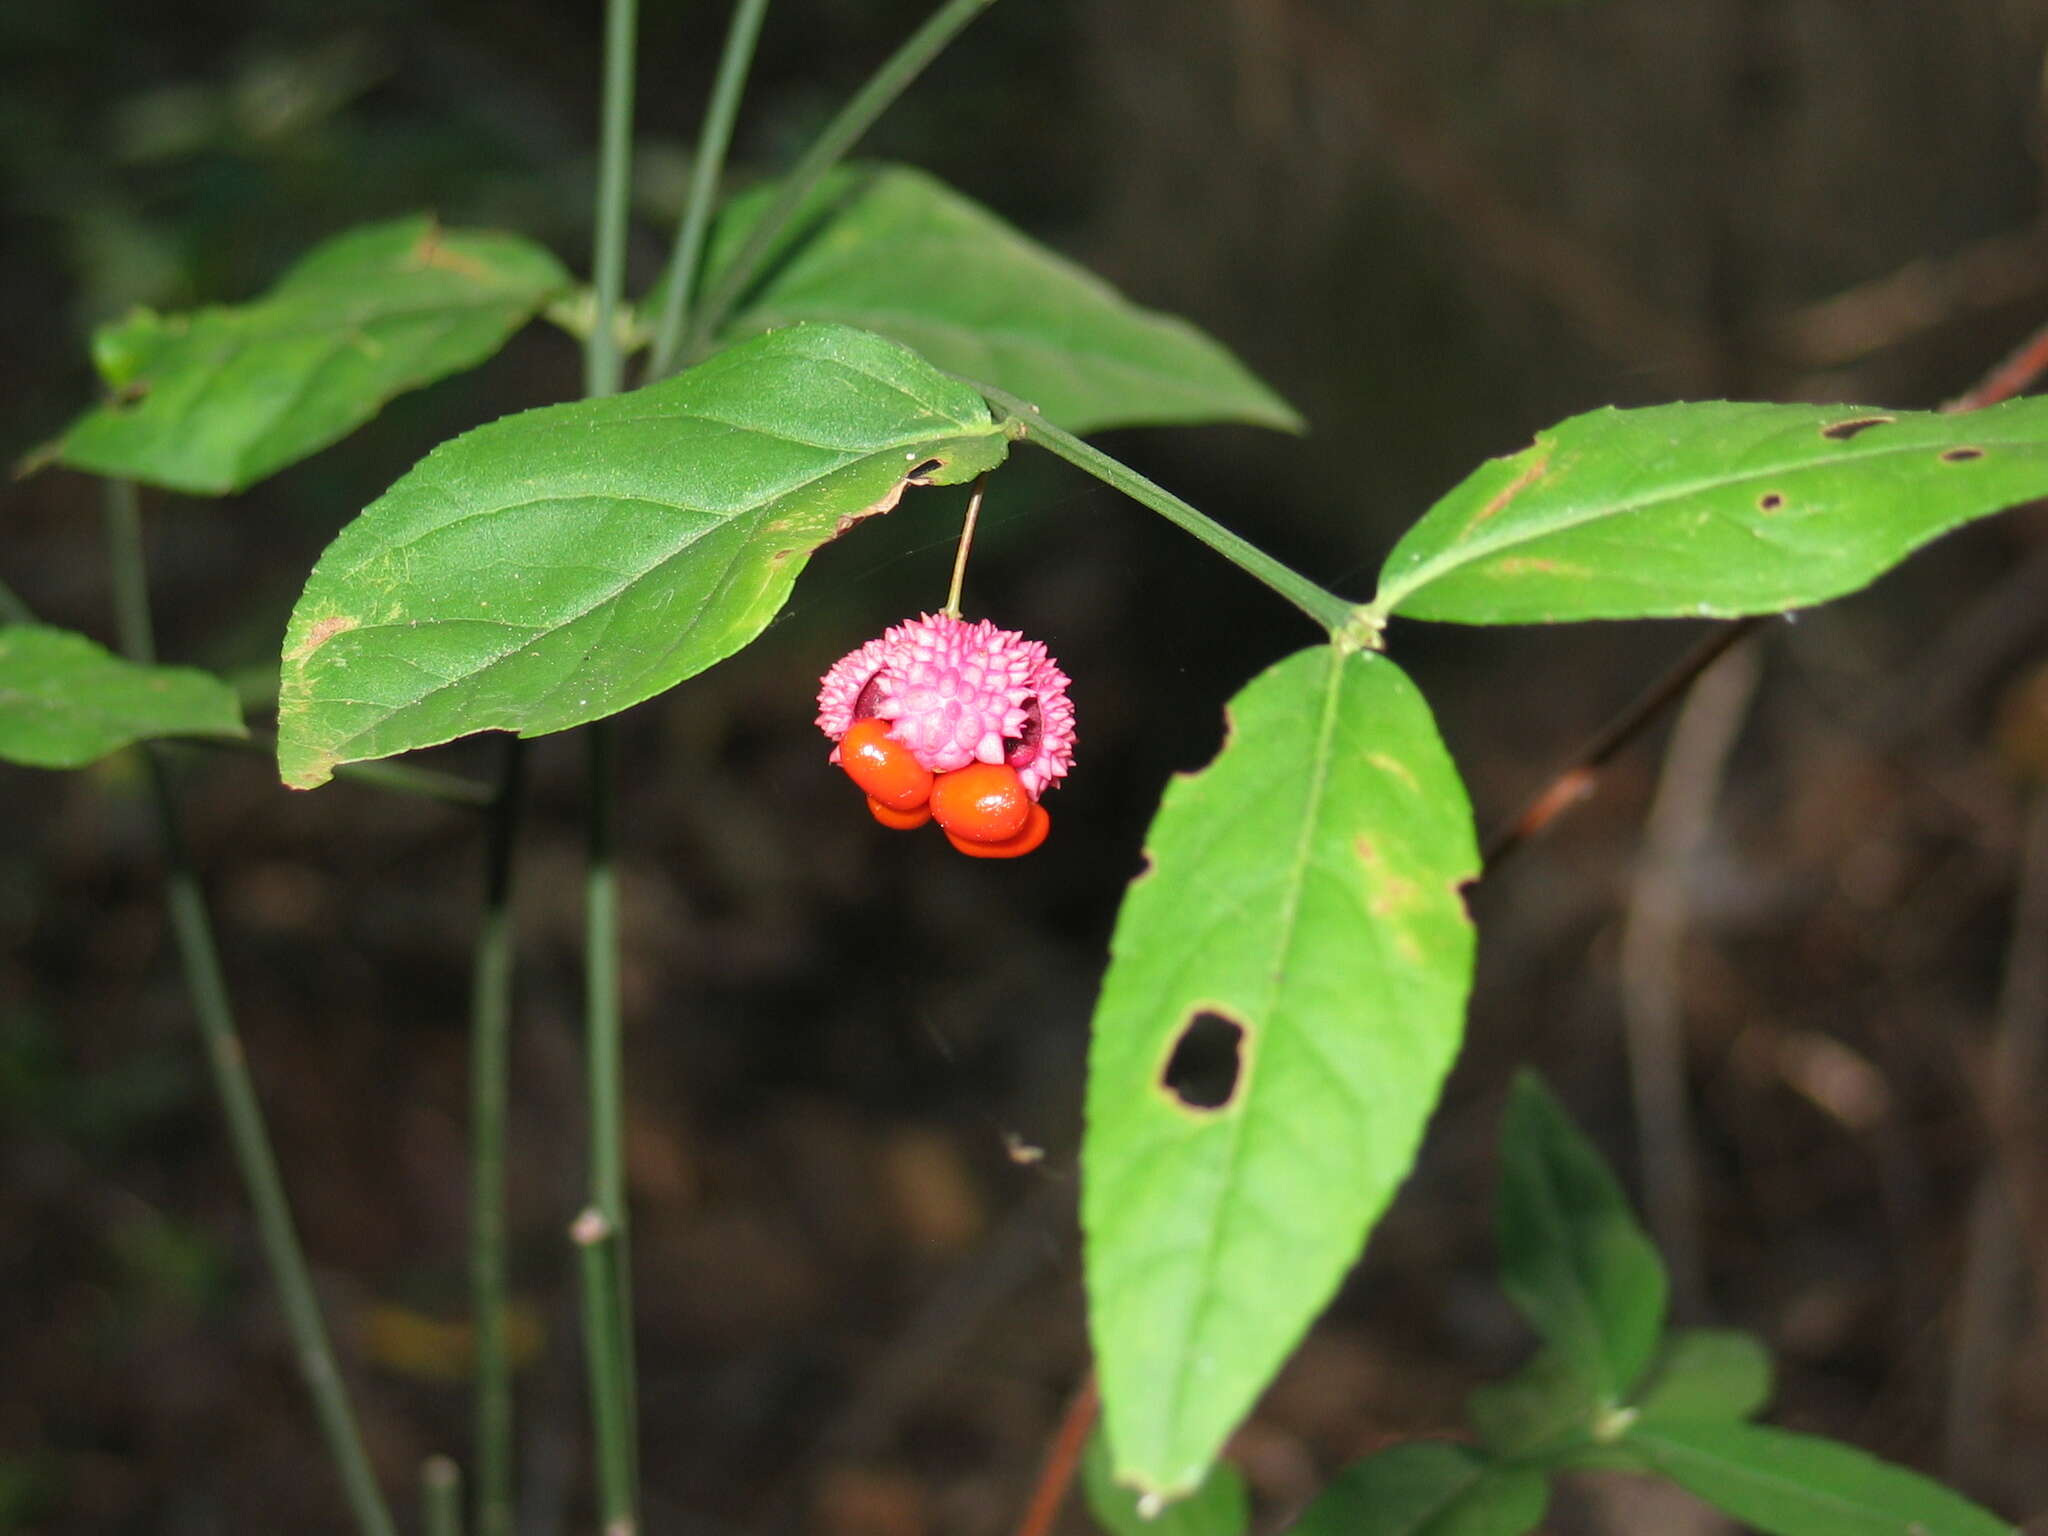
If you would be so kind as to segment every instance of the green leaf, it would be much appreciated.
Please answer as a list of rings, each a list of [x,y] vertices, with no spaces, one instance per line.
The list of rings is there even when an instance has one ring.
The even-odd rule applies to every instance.
[[[1667,1297],[1667,1280],[1660,1258],[1637,1222],[1613,1174],[1536,1077],[1525,1071],[1515,1082],[1503,1134],[1503,1164],[1497,1218],[1503,1288],[1533,1326],[1604,1403],[1615,1404],[1639,1381],[1658,1347]]]
[[[1300,416],[1216,342],[1183,320],[1138,307],[1094,275],[1035,243],[985,209],[922,172],[898,166],[856,164],[827,176],[767,263],[765,280],[744,297],[725,329],[726,340],[799,319],[836,321],[892,336],[945,370],[1025,396],[1068,431],[1091,432],[1112,426],[1236,421],[1298,432]],[[769,185],[734,200],[719,218],[707,258],[707,288],[713,285],[777,190]],[[659,312],[658,292],[642,303],[643,313]]]
[[[424,216],[359,228],[325,242],[304,258],[266,295],[248,304],[163,316],[143,309],[94,336],[94,356],[113,397],[75,422],[58,445],[58,459],[72,467],[206,495],[237,491],[343,437],[395,396],[476,364],[491,356],[569,277],[548,251],[506,234],[445,230]]]
[[[1560,423],[1519,454],[1483,465],[1434,506],[1398,543],[1385,564],[1373,611],[1476,624],[1673,616],[1736,617],[1810,605],[1862,588],[1940,532],[2048,493],[2048,398],[2035,398],[1961,416],[1842,407],[1716,402],[1593,412]]]
[[[242,736],[246,733],[233,691],[222,680],[194,668],[140,665],[119,658],[81,634],[40,626],[0,626],[0,760],[41,768],[79,768],[137,741],[172,736]]]
[[[1587,1432],[1604,1407],[1579,1371],[1554,1349],[1544,1349],[1512,1376],[1477,1388],[1468,1401],[1468,1417],[1485,1447],[1503,1457],[1527,1456]]]
[[[1653,1380],[1638,1404],[1639,1421],[1648,1424],[1696,1420],[1745,1420],[1759,1411],[1771,1396],[1773,1369],[1770,1355],[1760,1341],[1745,1332],[1719,1330],[1689,1330],[1673,1335]]]
[[[340,763],[382,757],[489,728],[536,736],[605,717],[666,689],[748,644],[780,607],[812,550],[863,517],[890,509],[907,486],[967,480],[1000,462],[1008,448],[981,399],[890,341],[841,327],[810,325],[768,334],[659,384],[630,394],[554,406],[502,419],[440,446],[348,525],[320,559],[294,611],[284,644],[279,715],[279,767],[287,785],[314,788]]]
[[[1933,1481],[1838,1442],[1740,1422],[1641,1425],[1627,1437],[1652,1466],[1689,1491],[1768,1536],[2013,1536],[2013,1526]]]
[[[1255,679],[1231,702],[1226,746],[1207,770],[1171,783],[1147,838],[1148,870],[1129,887],[1093,1027],[1082,1208],[1092,1331],[1118,1479],[1168,1497],[1188,1491],[1337,1285],[1410,1165],[1460,1039],[1474,940],[1459,888],[1479,867],[1465,792],[1419,692],[1384,656],[1319,647],[1296,653]],[[1237,1037],[1237,1075],[1227,1094],[1189,1102],[1165,1080],[1182,1034]]]
[[[1110,1456],[1100,1430],[1089,1439],[1082,1466],[1084,1492],[1095,1522],[1110,1536],[1243,1536],[1250,1523],[1249,1501],[1242,1476],[1228,1462],[1216,1462],[1196,1492],[1155,1512],[1141,1509],[1139,1494],[1114,1482]]]
[[[1338,1475],[1290,1530],[1293,1536],[1522,1536],[1538,1527],[1548,1502],[1548,1482],[1539,1472],[1495,1464],[1466,1447],[1446,1443],[1417,1441],[1398,1445],[1351,1465]]]

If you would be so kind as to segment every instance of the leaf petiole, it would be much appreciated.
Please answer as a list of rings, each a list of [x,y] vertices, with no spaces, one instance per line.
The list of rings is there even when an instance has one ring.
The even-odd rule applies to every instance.
[[[988,472],[984,472],[975,482],[966,510],[951,577],[947,602],[942,611],[946,616],[956,619],[961,618],[960,599],[965,572],[988,479]]]
[[[1048,422],[1030,403],[995,387],[963,379],[1006,415],[998,427],[1013,441],[1032,441],[1152,509],[1294,604],[1349,649],[1376,648],[1377,631],[1361,629],[1356,605],[1297,573],[1169,491],[1077,437]]]

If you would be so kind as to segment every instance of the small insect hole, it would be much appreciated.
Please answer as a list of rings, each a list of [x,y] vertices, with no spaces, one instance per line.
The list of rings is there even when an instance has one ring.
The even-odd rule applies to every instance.
[[[1761,511],[1768,513],[1777,511],[1783,508],[1785,504],[1785,498],[1782,494],[1775,492],[1768,492],[1759,498],[1758,506]]]
[[[943,460],[936,458],[930,458],[910,469],[907,473],[907,478],[913,481],[919,481],[943,466]]]
[[[1871,428],[1891,423],[1895,418],[1884,416],[1873,416],[1842,421],[1821,428],[1821,435],[1826,438],[1839,441],[1846,441]]]
[[[1196,1012],[1183,1028],[1162,1074],[1161,1085],[1188,1109],[1214,1112],[1227,1106],[1235,1095],[1241,1073],[1241,1046],[1245,1030],[1238,1023],[1211,1011]]]
[[[1939,456],[1942,461],[1948,463],[1960,463],[1978,459],[1984,456],[1984,451],[1980,448],[1969,446],[1959,446],[1943,451]]]

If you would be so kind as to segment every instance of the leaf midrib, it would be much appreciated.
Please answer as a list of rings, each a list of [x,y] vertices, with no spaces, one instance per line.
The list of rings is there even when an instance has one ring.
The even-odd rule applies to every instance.
[[[1334,734],[1345,659],[1331,647],[1312,773],[1302,817],[1302,827],[1288,871],[1288,893],[1279,923],[1275,947],[1279,960],[1256,1025],[1262,1035],[1272,1028],[1272,1008],[1296,934],[1312,831],[1319,821],[1329,773],[1331,739]],[[1170,1389],[1166,1422],[1172,1427],[1167,1441],[1176,1446],[1181,1438],[1189,1381],[1198,1352],[1192,1346],[1217,1298],[1216,1261],[1230,1209],[1241,1197],[1234,1194],[1251,1113],[1249,1073],[1238,1085],[1245,1107],[1233,1117],[1225,1163],[1227,1177],[1209,1223],[1201,1268],[1202,1282],[1191,1310],[1185,1336],[1190,1346],[1181,1350]],[[1253,1067],[1271,1043],[1263,1039],[1244,1043],[1253,1047],[1242,1067]]]
[[[536,626],[520,625],[514,620],[496,621],[525,630],[528,637],[471,668],[439,682],[394,709],[389,709],[383,718],[332,743],[330,762],[343,760],[340,755],[358,741],[389,724],[400,713],[414,709],[445,689],[467,683],[528,650],[536,638],[569,628],[618,598],[630,589],[650,579],[715,531],[734,526],[749,518],[760,517],[809,486],[889,451],[900,445],[886,445],[868,454],[858,455],[784,489],[759,505],[728,515],[711,527],[697,530],[691,538],[673,548],[643,570],[604,591],[585,606],[554,624]],[[696,509],[656,502],[649,498],[601,498],[596,499],[642,500],[679,512]],[[419,627],[430,627],[438,621],[422,619]],[[729,569],[721,574],[719,586],[729,579]],[[532,505],[551,498],[542,497],[521,505]],[[305,672],[302,668],[298,680],[303,688]],[[359,574],[360,565],[347,574]],[[467,618],[456,622],[476,622]]]
[[[1662,1452],[1663,1458],[1707,1466],[1725,1474],[1732,1472],[1755,1484],[1781,1493],[1790,1492],[1811,1503],[1861,1517],[1885,1521],[1891,1518],[1884,1509],[1797,1480],[1779,1472],[1759,1468],[1756,1464],[1709,1451],[1682,1441],[1673,1441],[1666,1433],[1632,1433],[1627,1437],[1649,1451],[1654,1462]],[[1903,1532],[1912,1529],[1912,1523],[1901,1521],[1898,1528]]]

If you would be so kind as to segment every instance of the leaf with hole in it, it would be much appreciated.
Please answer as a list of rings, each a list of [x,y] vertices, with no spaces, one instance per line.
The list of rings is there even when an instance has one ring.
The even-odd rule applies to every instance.
[[[1754,1424],[1695,1422],[1637,1426],[1625,1438],[1650,1466],[1701,1499],[1768,1536],[2015,1536],[2013,1526],[1934,1481],[1840,1443]]]
[[[1686,1330],[1673,1335],[1653,1377],[1637,1403],[1639,1421],[1649,1424],[1698,1420],[1745,1420],[1760,1410],[1769,1399],[1772,1388],[1773,1365],[1768,1351],[1756,1337],[1735,1330]]]
[[[1966,415],[1878,411],[1859,408],[1715,402],[1594,411],[1540,433],[1530,449],[1483,465],[1444,497],[1399,541],[1383,567],[1375,612],[1465,623],[1533,623],[1609,618],[1750,616],[1813,604],[1859,589],[1950,528],[2048,494],[2048,400],[2037,397]]]
[[[1548,1482],[1539,1471],[1495,1463],[1467,1447],[1438,1442],[1416,1441],[1398,1445],[1344,1468],[1289,1531],[1289,1536],[1523,1536],[1539,1527],[1549,1500]]]
[[[1123,425],[1236,421],[1299,432],[1300,416],[1214,340],[1181,319],[1138,307],[1088,271],[1035,243],[984,208],[920,171],[891,165],[855,165],[833,171],[813,194],[724,328],[728,340],[795,320],[828,320],[868,329],[903,342],[943,369],[1026,397],[1064,428],[1083,433]],[[778,190],[770,185],[738,198],[721,214],[707,255],[707,289],[712,288]],[[642,303],[643,316],[659,313],[659,291]]]
[[[1409,1167],[1460,1039],[1474,939],[1459,888],[1479,867],[1464,790],[1420,693],[1384,656],[1317,647],[1289,657],[1251,682],[1230,704],[1227,743],[1210,766],[1170,784],[1146,840],[1149,868],[1132,883],[1118,920],[1091,1044],[1082,1207],[1090,1320],[1118,1480],[1169,1497],[1195,1487],[1215,1452],[1334,1290]],[[1182,1075],[1188,1042],[1222,1042],[1222,1073]]]
[[[0,759],[28,766],[57,769],[82,767],[135,742],[166,736],[246,736],[235,694],[222,679],[188,667],[141,665],[118,657],[84,636],[52,627],[22,625],[0,627]]]
[[[1243,1478],[1228,1462],[1216,1462],[1199,1488],[1187,1497],[1155,1510],[1143,1506],[1140,1496],[1114,1482],[1107,1446],[1099,1429],[1089,1439],[1082,1464],[1083,1490],[1097,1525],[1111,1536],[1243,1536],[1250,1523],[1249,1501]]]
[[[1534,1074],[1524,1071],[1516,1080],[1505,1120],[1497,1222],[1504,1290],[1561,1359],[1606,1406],[1616,1406],[1643,1376],[1659,1346],[1665,1313],[1668,1283],[1661,1259],[1636,1219],[1611,1171]]]
[[[316,247],[264,296],[247,304],[165,316],[142,310],[96,334],[93,351],[113,397],[75,422],[55,448],[58,460],[75,468],[202,494],[232,493],[326,446],[366,421],[390,398],[486,360],[569,279],[545,249],[513,235],[444,229],[424,216],[351,230]]]
[[[815,324],[768,334],[637,393],[547,407],[502,419],[440,446],[347,526],[320,559],[296,607],[285,639],[279,710],[279,768],[287,785],[314,788],[341,762],[378,758],[490,728],[537,736],[605,717],[662,691],[745,646],[777,612],[812,551],[865,516],[889,510],[908,485],[961,482],[999,464],[1008,447],[981,398],[883,337]]]

